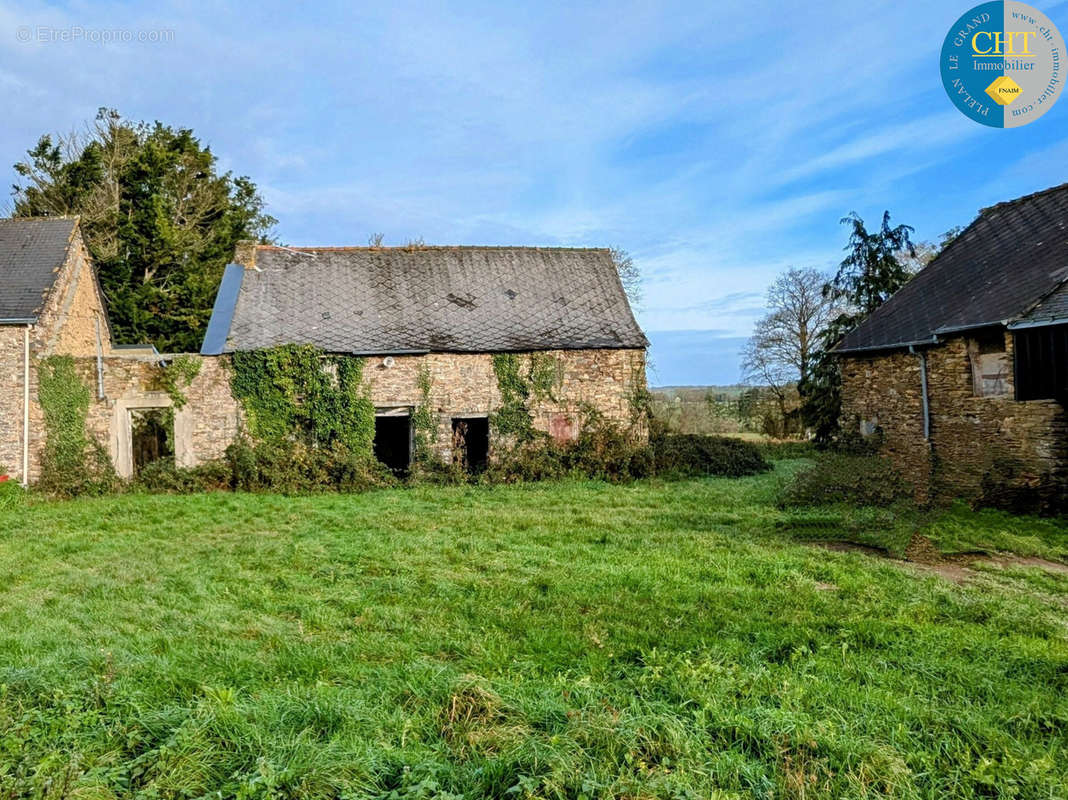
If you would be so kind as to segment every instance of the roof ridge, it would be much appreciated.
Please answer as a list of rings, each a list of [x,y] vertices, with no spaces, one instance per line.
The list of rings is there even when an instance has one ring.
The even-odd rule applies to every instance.
[[[75,214],[73,215],[38,215],[20,216],[0,217],[0,223],[20,222],[31,221],[80,221],[81,215]]]
[[[1000,202],[988,207],[984,207],[980,209],[979,214],[983,215],[988,212],[997,210],[1025,202],[1050,194],[1068,190],[1068,182],[1067,182],[1009,200]]]
[[[291,246],[256,244],[256,250],[296,251],[301,252],[366,252],[389,251],[452,250],[531,250],[581,252],[610,252],[612,248],[606,247],[540,246],[534,245],[428,245],[424,244],[412,245],[370,246]]]

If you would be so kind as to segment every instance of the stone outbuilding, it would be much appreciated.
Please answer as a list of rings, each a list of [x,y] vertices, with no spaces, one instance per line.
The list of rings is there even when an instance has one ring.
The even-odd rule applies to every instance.
[[[588,411],[624,425],[634,419],[634,400],[645,391],[645,339],[633,316],[607,249],[451,247],[319,248],[244,247],[225,272],[201,354],[160,354],[150,346],[113,345],[105,302],[76,218],[0,219],[0,472],[25,483],[38,480],[48,431],[39,395],[42,360],[55,356],[68,356],[90,396],[85,428],[110,457],[119,475],[130,478],[142,464],[157,457],[173,457],[178,466],[193,466],[221,457],[243,428],[243,409],[231,391],[231,353],[288,344],[310,344],[328,353],[364,356],[364,380],[376,409],[376,452],[393,467],[403,470],[410,458],[414,411],[428,404],[438,427],[439,456],[449,459],[458,436],[470,460],[491,459],[496,441],[488,420],[503,402],[492,358],[501,353],[548,359],[554,368],[554,391],[530,404],[533,426],[560,439],[575,437]],[[198,362],[178,404],[164,377],[178,359]],[[430,377],[429,395],[420,385],[421,373]]]
[[[837,346],[841,369],[843,426],[883,438],[883,450],[923,495],[974,497],[992,482],[1007,480],[1026,486],[1063,492],[1068,472],[1068,421],[1064,405],[1068,399],[1068,188],[1067,184],[985,209],[944,251]]]
[[[496,443],[488,420],[502,402],[492,356],[503,353],[538,354],[552,362],[556,388],[531,407],[534,427],[562,440],[576,436],[585,411],[592,409],[610,421],[626,427],[634,417],[634,397],[645,389],[645,350],[648,343],[633,316],[609,250],[601,249],[506,247],[392,247],[293,248],[262,246],[243,247],[224,275],[201,353],[212,357],[288,344],[314,345],[325,352],[366,357],[364,374],[376,411],[376,450],[395,469],[405,469],[412,455],[414,412],[424,402],[418,376],[425,370],[432,388],[429,399],[438,427],[436,440],[440,457],[449,460],[456,444],[473,463],[486,463]]]

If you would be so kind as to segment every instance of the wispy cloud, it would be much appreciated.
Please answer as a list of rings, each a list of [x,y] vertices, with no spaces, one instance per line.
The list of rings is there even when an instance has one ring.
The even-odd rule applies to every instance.
[[[927,238],[971,218],[978,206],[1064,180],[1066,101],[1033,126],[1013,131],[986,130],[953,111],[940,86],[936,60],[945,31],[962,10],[957,0],[932,0],[923,9],[885,0],[865,4],[834,0],[818,10],[774,2],[624,2],[502,4],[497,2],[353,4],[330,1],[298,5],[271,0],[248,7],[173,0],[146,7],[106,0],[89,4],[8,3],[0,6],[0,97],[8,110],[0,145],[9,165],[44,131],[68,130],[106,104],[132,116],[191,126],[235,173],[248,174],[262,186],[285,242],[360,244],[374,231],[397,243],[413,237],[444,243],[611,245],[629,249],[648,277],[642,323],[653,331],[714,328],[743,337],[761,312],[763,289],[778,271],[792,265],[833,266],[844,240],[837,220],[850,209],[875,218],[886,208]],[[22,26],[173,30],[171,44],[21,43],[15,31]]]

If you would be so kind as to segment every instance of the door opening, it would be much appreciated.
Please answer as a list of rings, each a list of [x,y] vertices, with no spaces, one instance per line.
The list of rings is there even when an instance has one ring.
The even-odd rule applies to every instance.
[[[154,462],[167,460],[173,464],[174,454],[174,423],[173,410],[169,408],[144,408],[130,410],[132,467],[134,475],[138,475],[143,467]]]
[[[400,415],[392,414],[390,415],[377,415],[375,419],[374,452],[376,459],[384,464],[395,474],[404,477],[410,469],[412,440],[411,419],[409,414]]]
[[[468,473],[476,474],[485,470],[488,464],[489,444],[489,421],[487,417],[469,417],[465,418],[454,418],[452,422],[453,440],[452,444],[453,462],[461,465]]]

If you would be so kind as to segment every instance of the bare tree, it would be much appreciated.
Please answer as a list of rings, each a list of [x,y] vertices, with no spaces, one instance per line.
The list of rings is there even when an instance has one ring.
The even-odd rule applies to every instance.
[[[753,334],[742,352],[742,371],[746,380],[769,387],[778,400],[785,418],[788,399],[793,395],[792,386],[804,387],[810,375],[821,334],[837,313],[835,301],[824,295],[823,288],[827,280],[826,276],[812,268],[792,268],[780,275],[768,289],[767,302],[769,313],[757,322]]]
[[[612,259],[618,273],[626,295],[632,307],[636,309],[641,306],[642,296],[642,281],[640,271],[629,254],[625,250],[614,248],[610,250]]]
[[[942,234],[937,241],[928,240],[915,243],[913,253],[906,248],[895,253],[898,259],[909,273],[915,275],[923,269],[948,246],[964,229],[960,226],[955,226]]]

